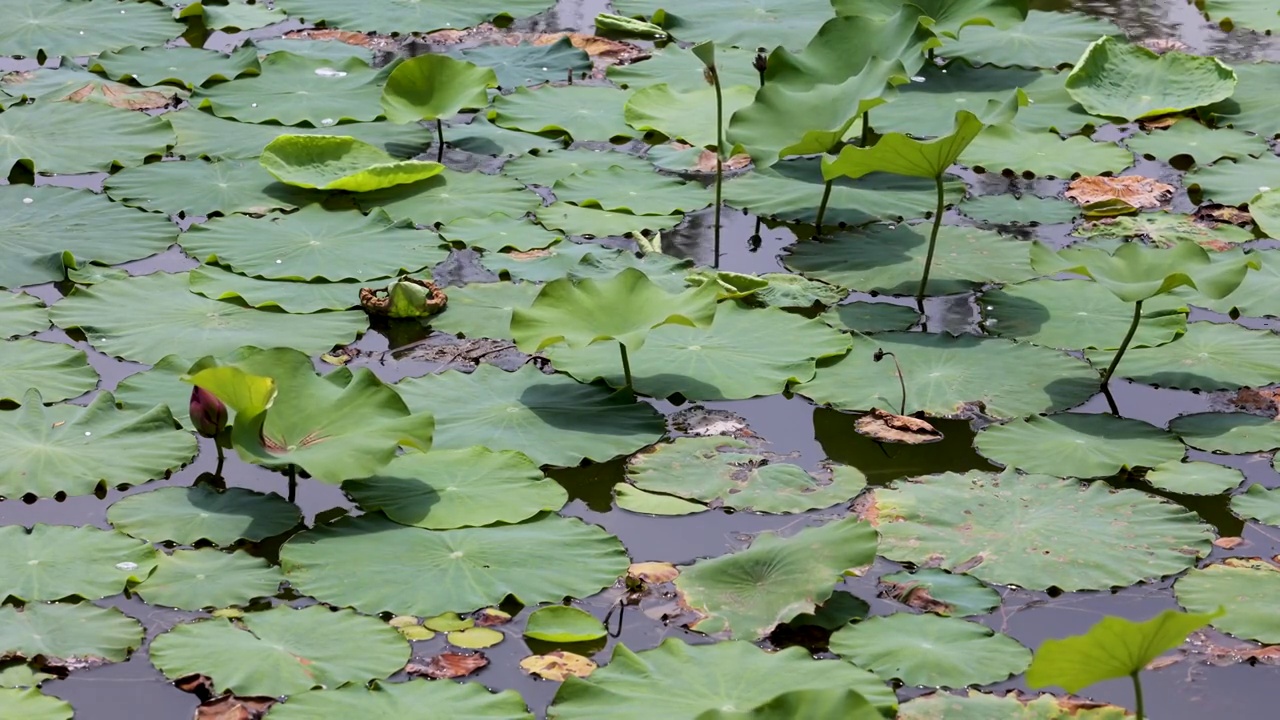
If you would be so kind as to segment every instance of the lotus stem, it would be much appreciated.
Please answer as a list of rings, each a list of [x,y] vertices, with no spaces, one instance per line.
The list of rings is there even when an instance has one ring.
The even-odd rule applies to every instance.
[[[1144,720],[1144,702],[1142,688],[1139,676],[1139,672],[1135,671],[1130,675],[1133,683],[1135,696],[1136,709],[1136,720]]]
[[[223,447],[215,439],[215,446],[217,458],[217,461],[214,474],[220,478],[222,477],[222,473],[225,460],[225,453]]]
[[[632,375],[627,348],[620,340],[619,342],[620,352],[624,375],[625,387],[628,390],[634,392],[632,380]]]
[[[879,348],[873,356],[873,362],[879,362],[885,357],[890,357],[893,361],[898,377],[900,383],[901,395],[900,411],[899,414],[905,416],[907,394],[904,376],[900,365],[894,353]]]
[[[868,110],[863,112],[861,133],[860,146],[864,148],[869,146],[872,134],[872,129]]]
[[[815,237],[822,236],[823,223],[833,186],[834,180],[829,180],[825,182],[824,192],[818,210],[815,222]]]
[[[290,503],[295,502],[297,486],[296,469],[296,465],[289,464],[287,468],[288,485],[287,492],[287,499]]]
[[[441,119],[437,118],[436,120],[437,140],[437,162],[442,164],[443,160],[444,148],[443,125]]]
[[[937,195],[937,204],[921,281],[916,298],[918,310],[924,313],[924,299],[926,295],[927,285],[936,247],[936,242],[945,209],[945,201],[944,184],[940,173],[935,179]]]
[[[713,267],[718,268],[720,256],[721,234],[722,199],[724,140],[723,105],[722,90],[718,73],[714,67],[709,70],[715,91],[716,101],[717,142],[716,151],[716,178],[714,224],[714,256]]]
[[[1142,314],[1142,307],[1143,301],[1140,300],[1135,303],[1134,315],[1128,331],[1125,337],[1104,374],[1102,380],[1102,387],[1106,388],[1120,361],[1135,335],[1141,320]]]

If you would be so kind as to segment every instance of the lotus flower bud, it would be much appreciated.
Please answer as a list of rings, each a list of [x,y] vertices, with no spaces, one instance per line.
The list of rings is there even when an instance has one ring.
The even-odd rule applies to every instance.
[[[227,410],[223,402],[210,392],[198,386],[193,388],[189,405],[189,412],[190,418],[197,432],[202,436],[209,438],[216,438],[227,425],[228,415]]]

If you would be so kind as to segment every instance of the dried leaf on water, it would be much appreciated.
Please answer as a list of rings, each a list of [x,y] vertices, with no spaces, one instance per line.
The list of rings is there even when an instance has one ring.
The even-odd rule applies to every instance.
[[[943,434],[930,424],[922,419],[890,413],[873,407],[868,414],[859,417],[855,424],[856,432],[881,442],[917,445],[937,442],[943,440]]]
[[[274,698],[258,697],[239,697],[229,694],[205,701],[196,709],[195,720],[260,720],[276,702]]]
[[[1120,200],[1134,207],[1142,209],[1150,209],[1158,207],[1171,198],[1175,190],[1174,187],[1154,179],[1138,176],[1107,177],[1103,176],[1083,176],[1071,182],[1065,194],[1066,197],[1082,205],[1087,205],[1113,199]]]
[[[660,584],[674,581],[679,574],[679,570],[673,564],[662,562],[640,562],[631,564],[627,572],[628,577],[641,581],[647,584]]]
[[[406,672],[412,675],[423,676],[434,679],[453,679],[468,676],[488,665],[488,661],[484,653],[463,653],[445,652],[430,658],[425,664],[411,663],[406,666]]]
[[[591,675],[598,667],[596,663],[590,659],[574,653],[563,651],[554,651],[543,655],[535,655],[527,657],[520,661],[520,667],[525,673],[535,675],[544,679],[561,682],[571,675],[581,678],[585,678]]]

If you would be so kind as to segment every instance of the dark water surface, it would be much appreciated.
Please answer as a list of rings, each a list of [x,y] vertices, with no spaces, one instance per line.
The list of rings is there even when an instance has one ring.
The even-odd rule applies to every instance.
[[[778,453],[793,453],[799,463],[811,469],[827,458],[861,468],[874,486],[905,476],[994,468],[970,448],[974,430],[964,421],[940,421],[947,441],[910,452],[888,453],[853,432],[853,417],[794,397],[775,396],[747,401],[703,403],[704,407],[736,413]],[[741,549],[755,532],[797,527],[848,512],[843,507],[797,515],[773,516],[715,511],[684,517],[648,517],[612,508],[611,487],[623,477],[621,461],[552,472],[573,498],[563,512],[600,525],[623,541],[634,561],[658,560],[679,563]],[[1263,718],[1278,716],[1270,689],[1280,682],[1280,669],[1269,665],[1214,667],[1193,657],[1145,675],[1148,716],[1160,720],[1200,720],[1209,716]],[[1141,619],[1175,606],[1168,581],[1111,592],[1061,594],[1005,590],[1001,610],[980,620],[1033,648],[1047,638],[1083,632],[1106,613]],[[178,720],[192,717],[196,698],[173,687],[149,664],[145,647],[126,662],[74,673],[69,679],[46,681],[42,690],[73,703],[78,720]],[[1235,61],[1280,58],[1278,40],[1247,32],[1224,33],[1184,0],[1080,1],[1074,7],[1113,20],[1134,39],[1177,38],[1195,50]],[[757,273],[783,270],[778,253],[796,239],[791,228],[758,225],[755,216],[726,210],[720,266],[731,271]],[[134,489],[66,500],[0,501],[0,524],[90,524],[106,528],[105,508]],[[1113,389],[1122,414],[1162,426],[1177,415],[1224,407],[1222,397],[1119,383]],[[516,668],[528,650],[518,631],[486,652],[491,664],[470,679],[496,689],[515,688],[540,716],[559,685],[530,678]],[[1213,555],[1271,556],[1280,553],[1280,531],[1242,522],[1228,511],[1226,497],[1177,497],[1225,536],[1242,536],[1246,543],[1231,551],[1215,549]],[[619,639],[610,639],[596,659],[606,661],[612,645],[621,641],[634,650],[650,648],[672,635],[697,644],[707,639],[660,621],[666,600],[655,598],[623,614]],[[357,361],[388,380],[434,371],[429,363],[396,359],[397,349],[426,337],[425,331],[414,337],[392,339],[373,331],[354,346],[365,354]],[[705,264],[712,261],[711,212],[705,210],[663,238],[665,251]],[[981,310],[970,295],[931,299],[928,309],[929,329],[976,333]],[[601,0],[562,0],[552,12],[521,24],[530,30],[589,30],[593,16],[609,7]],[[335,509],[358,512],[335,486],[301,479],[296,500],[308,522]],[[158,609],[130,597],[99,600],[143,621],[149,638],[198,613]],[[51,330],[38,337],[73,344],[88,353],[106,391],[145,366],[113,360],[60,330]],[[223,472],[228,485],[285,493],[284,476],[241,463],[232,453]],[[1243,470],[1249,483],[1280,487],[1280,477],[1262,456],[1213,456],[1192,452],[1192,459],[1214,460]],[[874,613],[892,612],[894,607],[877,596],[876,578],[899,567],[881,559],[866,577],[846,579],[843,588],[870,602]],[[131,273],[184,270],[197,264],[175,248],[162,255],[126,265]],[[187,485],[214,467],[214,453],[206,441],[196,462],[166,480],[144,486]],[[1131,707],[1128,680],[1095,685],[1087,696]],[[1005,192],[1011,180],[1002,176],[966,176],[972,193]],[[1142,162],[1130,172],[1158,177],[1176,184],[1181,174],[1163,163]],[[100,189],[103,175],[39,178],[44,183]],[[580,604],[603,618],[620,592],[613,588]],[[1041,239],[1065,242],[1069,226],[1044,226],[1033,231]],[[426,658],[444,649],[443,637],[415,644],[415,657]],[[1032,190],[1047,197],[1061,192],[1064,182],[1036,181]],[[50,303],[62,296],[59,288],[50,284],[27,290]],[[215,35],[207,46],[225,50],[244,37]],[[1099,395],[1079,410],[1105,413],[1106,403]],[[301,25],[289,23],[252,34],[264,38]],[[1175,201],[1174,209],[1185,213],[1193,207],[1183,191]],[[35,62],[0,63],[0,70],[29,69]],[[1070,7],[1071,2],[1036,2],[1043,10]],[[271,558],[274,545],[251,549]],[[680,408],[658,401],[659,410],[670,413]],[[1125,134],[1124,128],[1107,128],[1099,132]],[[1015,680],[997,687],[1023,687]]]

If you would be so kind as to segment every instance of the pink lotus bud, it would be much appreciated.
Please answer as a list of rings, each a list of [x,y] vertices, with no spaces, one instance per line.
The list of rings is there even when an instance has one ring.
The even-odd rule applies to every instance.
[[[190,418],[199,434],[208,438],[215,438],[226,427],[228,418],[227,410],[223,402],[210,392],[198,386],[193,388],[190,399],[189,410]]]

